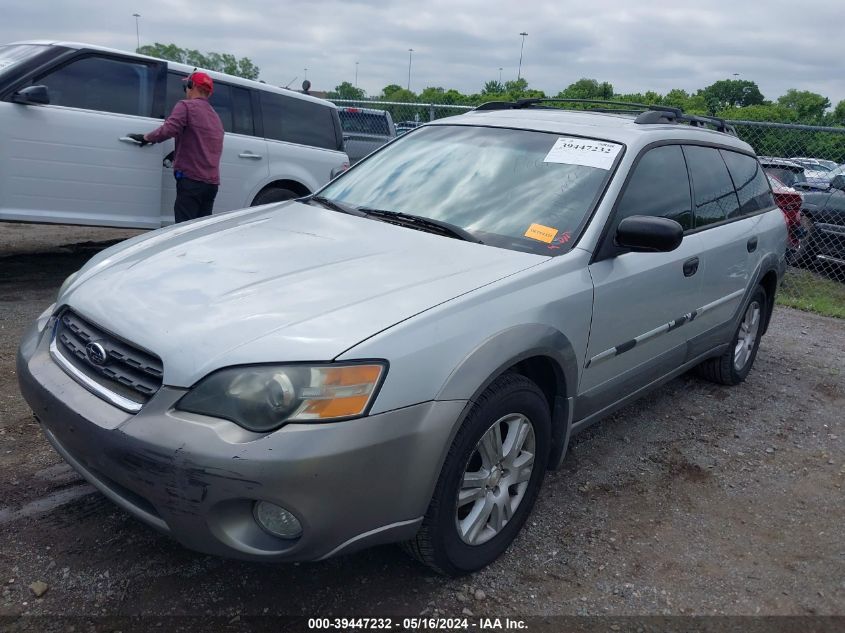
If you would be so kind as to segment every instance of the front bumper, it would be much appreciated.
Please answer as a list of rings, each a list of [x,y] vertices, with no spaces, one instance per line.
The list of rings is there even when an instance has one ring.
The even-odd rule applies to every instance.
[[[189,548],[216,555],[253,560],[315,560],[377,544],[408,539],[416,533],[429,502],[455,427],[467,402],[461,401],[429,402],[357,420],[313,425],[289,425],[268,435],[253,434],[228,421],[173,410],[173,405],[186,392],[165,386],[135,415],[120,410],[81,387],[53,362],[48,351],[49,336],[32,327],[25,336],[18,353],[17,366],[21,391],[56,450],[84,477],[116,503],[146,523],[170,535]],[[255,500],[271,501],[297,515],[304,532],[297,540],[278,539],[261,529],[251,511]]]

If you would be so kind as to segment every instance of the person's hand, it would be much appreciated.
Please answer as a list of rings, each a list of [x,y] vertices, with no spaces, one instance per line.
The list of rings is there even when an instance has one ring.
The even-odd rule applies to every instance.
[[[142,147],[151,143],[145,139],[144,134],[140,133],[131,133],[126,136],[132,139],[139,143],[139,146]]]

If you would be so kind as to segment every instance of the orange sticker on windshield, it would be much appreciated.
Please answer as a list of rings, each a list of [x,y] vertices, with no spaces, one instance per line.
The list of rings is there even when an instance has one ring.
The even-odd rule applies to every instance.
[[[551,243],[557,235],[558,231],[557,229],[534,223],[530,225],[530,226],[523,236],[546,243]]]

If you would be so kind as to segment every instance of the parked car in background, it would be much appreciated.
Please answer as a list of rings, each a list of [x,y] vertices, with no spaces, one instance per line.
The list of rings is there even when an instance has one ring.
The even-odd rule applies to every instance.
[[[787,259],[791,264],[798,260],[798,252],[800,244],[800,239],[805,235],[805,230],[802,225],[802,213],[803,199],[802,194],[792,187],[787,187],[774,176],[767,174],[768,179],[772,187],[775,202],[784,214],[787,225]]]
[[[142,228],[156,228],[173,222],[173,204],[176,193],[172,170],[163,159],[174,147],[173,141],[140,147],[128,134],[153,131],[183,95],[182,80],[195,69],[185,65],[101,47],[67,42],[24,42],[0,47],[0,220]],[[221,162],[221,182],[214,207],[215,213],[307,195],[348,167],[337,109],[332,103],[266,84],[206,70],[216,84],[210,102],[219,115],[226,131]]]
[[[401,135],[406,133],[411,130],[421,126],[424,122],[414,121],[403,121],[396,124],[397,135]]]
[[[341,107],[338,111],[343,132],[344,148],[352,165],[396,137],[397,133],[390,112],[377,109],[369,109],[354,107]]]
[[[845,172],[845,166],[829,172],[831,176],[825,187],[815,186],[808,186],[803,183],[798,183],[794,186],[801,192],[803,198],[802,213],[802,225],[804,232],[794,256],[796,262],[808,265],[821,262],[838,265],[845,265]]]
[[[805,170],[803,166],[795,162],[785,159],[766,156],[760,156],[758,158],[764,170],[768,175],[773,176],[781,183],[790,188],[799,182],[806,182]]]
[[[788,159],[804,166],[807,170],[823,172],[828,172],[839,166],[837,162],[821,159],[797,157]]]
[[[21,390],[53,446],[82,476],[135,517],[202,552],[261,561],[319,560],[377,544],[403,541],[408,552],[442,574],[459,575],[479,569],[501,556],[526,523],[548,469],[561,466],[570,437],[661,384],[691,369],[719,385],[739,385],[751,371],[784,271],[786,226],[751,147],[730,133],[723,121],[644,107],[640,116],[544,108],[544,99],[485,105],[464,115],[435,121],[391,143],[308,198],[217,216],[133,238],[100,253],[63,284],[56,299],[25,334],[16,361]]]

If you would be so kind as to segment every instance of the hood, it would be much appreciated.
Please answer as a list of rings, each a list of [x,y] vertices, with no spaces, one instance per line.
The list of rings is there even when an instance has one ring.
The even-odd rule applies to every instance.
[[[105,250],[88,264],[59,299],[92,322],[163,359],[165,385],[188,387],[216,368],[249,363],[330,360],[366,338],[427,309],[544,261],[548,258],[458,240],[293,202],[218,216],[157,231]]]

